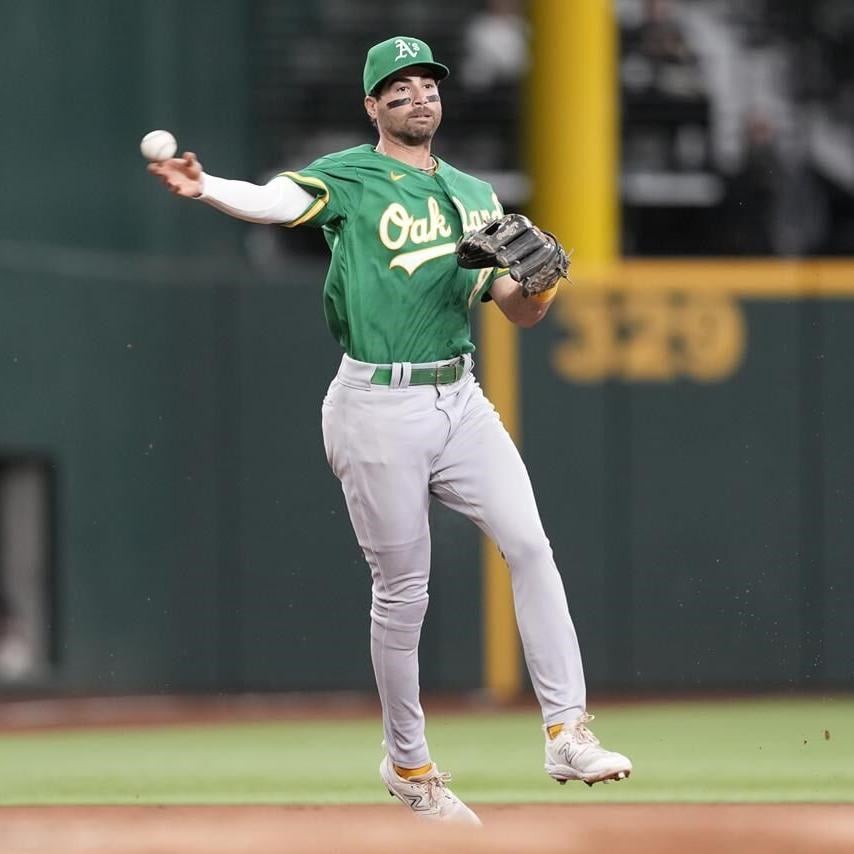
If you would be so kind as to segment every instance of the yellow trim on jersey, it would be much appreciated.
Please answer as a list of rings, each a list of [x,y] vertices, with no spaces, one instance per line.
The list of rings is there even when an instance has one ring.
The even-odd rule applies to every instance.
[[[497,278],[509,274],[509,269],[505,268],[483,268],[480,275],[476,281],[476,283],[469,295],[468,302],[468,306],[470,309],[476,297],[483,298]],[[482,287],[490,275],[493,275],[487,287]]]
[[[475,284],[470,293],[467,301],[469,309],[470,309],[477,295],[483,291],[481,290],[489,277],[493,272],[494,268],[483,268],[478,275],[476,279]]]
[[[291,228],[301,225],[315,217],[328,203],[330,195],[330,191],[326,185],[322,180],[315,178],[301,175],[296,172],[283,172],[282,175],[289,178],[298,184],[322,190],[322,194],[317,196],[300,216],[288,223],[284,223],[285,227]]]

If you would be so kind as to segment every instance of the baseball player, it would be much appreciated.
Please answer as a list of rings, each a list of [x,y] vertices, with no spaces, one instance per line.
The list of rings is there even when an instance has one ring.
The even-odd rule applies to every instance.
[[[325,319],[345,353],[322,404],[323,439],[329,464],[341,483],[352,525],[372,573],[371,656],[382,707],[385,749],[379,773],[388,791],[423,818],[478,823],[476,815],[448,788],[449,775],[439,771],[429,755],[419,691],[418,644],[427,605],[430,564],[429,503],[432,497],[468,517],[495,541],[509,565],[518,626],[532,683],[544,717],[546,772],[559,782],[579,780],[589,783],[628,778],[633,766],[625,756],[604,749],[589,729],[581,655],[562,584],[521,457],[474,376],[469,311],[477,302],[492,299],[511,322],[530,328],[546,314],[569,264],[560,242],[519,215],[505,215],[490,185],[458,170],[432,153],[432,140],[443,114],[438,84],[450,73],[422,39],[394,36],[370,48],[363,71],[364,107],[378,134],[378,141],[324,156],[298,172],[285,172],[262,186],[207,175],[193,152],[148,166],[177,195],[195,198],[235,217],[253,222],[322,227],[332,254],[324,288]]]

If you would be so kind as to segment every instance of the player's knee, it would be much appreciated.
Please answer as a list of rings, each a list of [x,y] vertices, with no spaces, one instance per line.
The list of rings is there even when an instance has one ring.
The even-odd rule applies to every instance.
[[[502,552],[512,572],[527,571],[532,568],[541,567],[550,567],[553,563],[553,557],[550,543],[542,531],[523,531],[502,544]]]
[[[426,614],[429,599],[426,588],[419,590],[409,590],[399,595],[394,595],[387,592],[383,593],[374,592],[372,599],[371,617],[374,623],[388,629],[405,630],[419,630]]]

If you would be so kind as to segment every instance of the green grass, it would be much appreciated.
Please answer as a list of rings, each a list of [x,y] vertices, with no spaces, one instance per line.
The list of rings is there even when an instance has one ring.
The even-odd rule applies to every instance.
[[[493,714],[484,717],[428,715],[428,734],[434,759],[455,774],[454,791],[472,802],[833,802],[854,800],[854,697],[822,699],[727,701],[610,706],[601,709],[593,728],[604,744],[630,754],[636,768],[631,781],[590,788],[577,783],[559,787],[542,770],[542,735],[534,713]],[[0,735],[0,804],[256,803],[303,804],[376,802],[388,799],[377,777],[382,738],[378,721],[347,722],[338,720],[137,729],[55,731]]]

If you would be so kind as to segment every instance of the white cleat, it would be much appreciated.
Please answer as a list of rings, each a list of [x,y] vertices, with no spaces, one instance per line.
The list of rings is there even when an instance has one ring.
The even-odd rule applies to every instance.
[[[561,784],[565,784],[567,780],[579,780],[591,785],[597,782],[619,781],[629,777],[632,770],[632,762],[624,755],[603,749],[598,740],[586,725],[594,717],[585,713],[572,723],[568,725],[553,739],[549,739],[546,732],[545,758],[545,770],[550,776]]]
[[[410,808],[416,816],[424,820],[452,822],[480,826],[481,822],[475,813],[462,802],[447,786],[451,774],[440,772],[434,763],[427,774],[407,779],[402,778],[397,774],[389,757],[385,756],[380,766],[380,775],[390,794]]]

